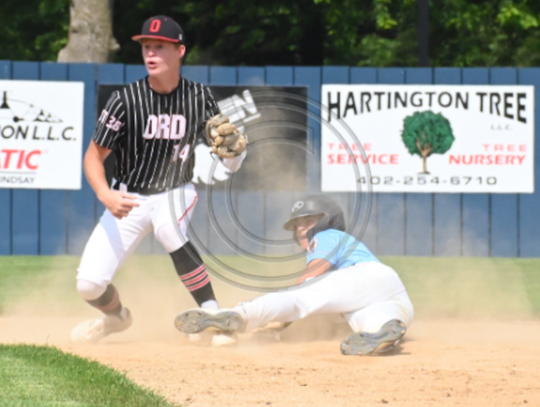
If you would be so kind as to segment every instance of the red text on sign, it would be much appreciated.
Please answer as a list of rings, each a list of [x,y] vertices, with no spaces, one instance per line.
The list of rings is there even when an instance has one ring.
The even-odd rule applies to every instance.
[[[340,150],[347,151],[347,150],[358,151],[360,150],[358,144],[354,143],[350,144],[351,145],[346,145],[339,143],[327,143],[329,150],[332,151]],[[364,150],[365,151],[369,151],[373,148],[372,147],[371,143],[366,143],[362,146]]]
[[[367,154],[365,157],[359,154],[351,154],[342,153],[338,154],[328,154],[327,164],[331,165],[338,164],[349,164],[354,163],[365,164],[367,163],[372,164],[391,165],[395,165],[399,164],[399,154]]]
[[[39,156],[43,153],[39,150],[32,150],[32,151],[12,149],[2,149],[0,152],[0,169],[21,170],[37,170],[39,165]]]
[[[527,145],[523,144],[522,145],[512,144],[482,144],[484,151],[488,152],[497,151],[518,152],[526,152],[527,150]]]
[[[449,155],[449,164],[474,165],[522,165],[526,156],[524,155],[489,155],[478,154],[476,155]]]

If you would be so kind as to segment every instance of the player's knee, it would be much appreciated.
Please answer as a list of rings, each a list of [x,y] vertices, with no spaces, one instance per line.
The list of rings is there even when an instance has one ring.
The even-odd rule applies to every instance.
[[[175,225],[171,223],[167,223],[159,227],[155,232],[155,236],[158,241],[162,244],[168,253],[172,253],[184,246],[188,239],[182,235],[182,234]]]
[[[84,300],[89,301],[95,300],[101,296],[105,293],[107,287],[100,285],[96,283],[85,280],[77,280],[77,290],[79,294]]]

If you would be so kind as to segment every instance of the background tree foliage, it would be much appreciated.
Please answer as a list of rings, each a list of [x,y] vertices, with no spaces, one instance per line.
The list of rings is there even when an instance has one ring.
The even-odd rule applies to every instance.
[[[59,50],[66,45],[69,22],[69,0],[0,0],[0,36],[1,40],[0,53],[0,59],[5,60],[34,61],[55,61]]]
[[[131,36],[139,31],[143,21],[152,15],[167,14],[177,19],[186,31],[188,51],[186,63],[193,64],[237,65],[291,65],[414,66],[418,65],[417,36],[417,0],[272,0],[256,2],[248,0],[187,0],[180,2],[165,0],[114,0],[113,20],[115,36],[122,47],[115,62],[140,63],[140,47],[130,41]],[[525,0],[430,0],[430,61],[432,66],[540,66],[540,1]],[[69,0],[24,0],[24,7],[20,0],[3,0],[0,4],[0,34],[3,38],[0,59],[19,60],[56,60],[57,53],[66,44],[69,21]]]

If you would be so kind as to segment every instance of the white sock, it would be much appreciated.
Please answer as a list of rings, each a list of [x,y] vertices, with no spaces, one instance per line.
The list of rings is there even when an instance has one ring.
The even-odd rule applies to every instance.
[[[207,301],[206,301],[201,304],[201,308],[213,310],[219,310],[220,308],[218,304],[215,300],[209,300]]]

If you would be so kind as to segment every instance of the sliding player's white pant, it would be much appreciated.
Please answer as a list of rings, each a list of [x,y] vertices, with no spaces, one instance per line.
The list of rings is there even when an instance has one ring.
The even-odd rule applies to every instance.
[[[398,275],[392,268],[376,262],[358,264],[348,268],[330,272],[302,284],[289,289],[264,295],[249,302],[241,303],[233,309],[245,317],[247,323],[245,328],[247,332],[257,327],[262,326],[269,322],[291,322],[315,314],[325,314],[338,313],[344,316],[354,331],[376,332],[387,322],[393,319],[399,319],[409,326],[412,321],[414,312],[412,304]]]
[[[136,248],[140,242],[149,232],[154,231],[155,237],[169,253],[176,251],[187,242],[187,226],[192,215],[198,196],[193,184],[189,183],[181,187],[170,191],[152,195],[142,195],[135,193],[129,193],[137,197],[136,202],[141,206],[132,208],[127,217],[120,219],[114,217],[108,210],[104,212],[85,247],[78,271],[77,279],[92,282],[104,288],[111,283],[115,274],[128,257]],[[178,233],[178,225],[181,233]]]

